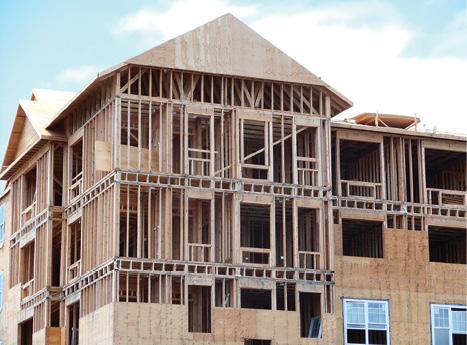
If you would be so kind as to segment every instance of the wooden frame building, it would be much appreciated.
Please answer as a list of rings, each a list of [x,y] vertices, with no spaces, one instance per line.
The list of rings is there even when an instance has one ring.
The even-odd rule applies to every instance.
[[[1,284],[0,341],[10,344],[158,343],[163,344],[351,344],[428,343],[445,336],[454,345],[465,339],[466,243],[466,137],[407,130],[406,118],[366,113],[351,123],[330,121],[353,103],[235,18],[230,13],[98,74],[79,94],[34,89],[30,100],[20,102],[0,177],[8,182],[0,202],[0,228],[5,232],[0,253]],[[449,322],[447,328],[435,323],[443,312]]]

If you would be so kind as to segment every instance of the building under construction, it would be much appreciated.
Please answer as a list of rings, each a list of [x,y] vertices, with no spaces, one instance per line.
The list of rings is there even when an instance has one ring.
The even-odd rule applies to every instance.
[[[0,343],[7,344],[271,344],[467,344],[466,273],[466,136],[416,130],[418,117],[365,113],[345,122],[331,119],[352,106],[352,102],[231,15],[230,13],[100,73],[79,93],[33,90],[30,100],[20,100],[0,175],[7,182],[0,204]]]

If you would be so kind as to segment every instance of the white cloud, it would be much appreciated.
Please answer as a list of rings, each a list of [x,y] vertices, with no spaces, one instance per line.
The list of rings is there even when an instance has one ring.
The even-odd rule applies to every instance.
[[[408,115],[416,114],[426,123],[432,126],[436,124],[439,130],[467,133],[467,108],[464,101],[467,90],[467,61],[459,58],[404,58],[401,53],[414,37],[414,33],[397,20],[393,12],[389,11],[387,18],[380,18],[379,25],[354,25],[359,19],[359,9],[362,3],[357,3],[355,9],[350,5],[321,9],[285,17],[278,16],[262,18],[251,25],[254,29],[353,101],[355,106],[342,114],[340,118],[350,117],[365,112],[375,112]],[[376,2],[372,2],[376,11],[380,5]],[[459,44],[466,44],[462,41],[455,41]]]
[[[86,83],[93,79],[101,70],[98,66],[92,65],[84,65],[77,67],[73,68],[69,68],[62,71],[56,76],[55,83],[56,86],[61,88],[80,87],[84,87]]]
[[[227,13],[231,13],[238,17],[250,16],[256,12],[255,6],[242,6],[230,5],[227,1],[205,0],[185,0],[176,2],[167,10],[163,12],[147,7],[143,7],[136,12],[132,13],[121,19],[113,29],[113,33],[118,36],[133,34],[138,34],[144,45],[153,44],[158,36],[164,40],[175,37],[216,18]]]

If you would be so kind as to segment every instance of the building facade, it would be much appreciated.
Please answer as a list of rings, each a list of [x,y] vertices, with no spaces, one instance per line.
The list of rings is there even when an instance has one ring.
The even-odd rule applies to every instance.
[[[78,94],[34,89],[30,100],[20,102],[0,177],[8,182],[0,203],[0,228],[4,233],[0,256],[1,285],[0,340],[8,344],[98,344],[118,343],[202,344],[424,344],[464,344],[467,336],[466,305],[466,194],[465,175],[466,137],[407,130],[403,117],[369,114],[350,123],[330,121],[353,103],[232,16],[226,15],[99,74]]]

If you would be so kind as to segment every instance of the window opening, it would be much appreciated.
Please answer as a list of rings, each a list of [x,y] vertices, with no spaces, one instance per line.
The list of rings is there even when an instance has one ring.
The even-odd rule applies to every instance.
[[[262,309],[272,309],[271,302],[271,290],[253,289],[241,289],[241,308]]]
[[[299,296],[300,298],[300,337],[317,338],[321,338],[321,294],[316,293],[312,293],[300,292]]]
[[[352,256],[376,258],[383,258],[383,239],[382,222],[366,221],[360,220],[342,219],[343,254],[347,256]]]
[[[188,289],[189,300],[188,303],[188,322],[189,332],[211,333],[211,286],[189,286]]]
[[[466,264],[466,230],[459,228],[446,228],[433,226],[429,226],[428,229],[429,251],[430,262],[439,262],[457,264]]]

